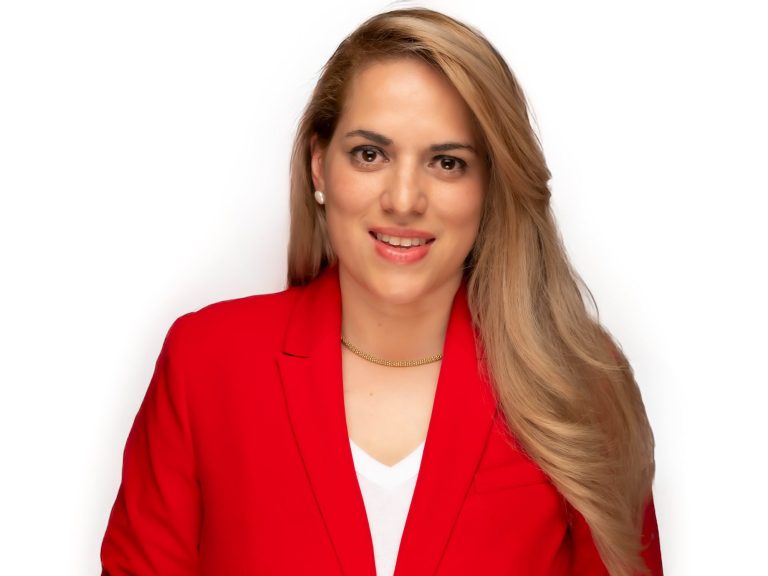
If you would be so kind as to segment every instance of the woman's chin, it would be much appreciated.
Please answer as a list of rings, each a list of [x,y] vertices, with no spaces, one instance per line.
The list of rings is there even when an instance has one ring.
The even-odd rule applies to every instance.
[[[372,278],[368,286],[371,296],[383,303],[394,305],[412,305],[424,298],[426,292],[424,284],[416,278],[412,276],[408,277],[385,277],[377,276],[377,278]]]
[[[354,292],[364,299],[368,299],[373,302],[377,302],[381,305],[404,306],[412,306],[425,299],[428,292],[425,279],[413,272],[403,273],[388,271],[383,272],[370,270],[366,273],[359,274],[349,271],[349,275],[358,287]]]

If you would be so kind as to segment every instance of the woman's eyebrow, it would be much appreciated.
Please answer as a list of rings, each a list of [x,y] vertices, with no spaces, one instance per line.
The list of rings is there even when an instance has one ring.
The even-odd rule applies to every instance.
[[[392,140],[376,132],[362,129],[361,129],[351,131],[346,134],[347,137],[357,136],[361,136],[378,144],[385,146],[392,144]]]
[[[349,137],[360,136],[365,138],[380,145],[385,146],[391,145],[394,142],[389,138],[379,133],[373,131],[361,129],[357,129],[349,132],[344,136]],[[454,142],[449,142],[430,146],[430,151],[437,152],[441,152],[460,149],[468,150],[476,154],[475,148],[470,144]]]
[[[453,142],[448,142],[448,143],[432,145],[430,148],[431,151],[436,152],[449,151],[451,150],[462,149],[470,151],[476,154],[476,150],[472,145],[468,144]]]

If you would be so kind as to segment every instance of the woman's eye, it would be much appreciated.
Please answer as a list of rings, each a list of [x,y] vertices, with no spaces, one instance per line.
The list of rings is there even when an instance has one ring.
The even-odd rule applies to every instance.
[[[356,147],[351,152],[353,159],[362,164],[372,164],[381,158],[378,157],[383,156],[380,151],[375,148],[369,147]]]
[[[446,171],[451,172],[458,172],[463,171],[466,167],[466,162],[458,158],[453,157],[449,156],[442,156],[438,158],[440,168]]]

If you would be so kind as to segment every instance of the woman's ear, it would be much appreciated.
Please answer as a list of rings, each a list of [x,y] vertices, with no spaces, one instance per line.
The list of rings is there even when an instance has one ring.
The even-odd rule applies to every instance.
[[[320,145],[316,134],[310,137],[311,165],[311,171],[314,190],[325,191],[324,166],[325,148]]]

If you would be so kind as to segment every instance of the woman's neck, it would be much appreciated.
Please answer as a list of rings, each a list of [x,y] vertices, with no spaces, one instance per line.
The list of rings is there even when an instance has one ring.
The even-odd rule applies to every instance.
[[[442,353],[443,345],[454,298],[461,281],[461,275],[414,300],[407,302],[394,302],[378,295],[359,283],[341,268],[339,274],[342,308],[341,330],[344,337],[361,350],[379,358],[393,360],[418,359]]]

